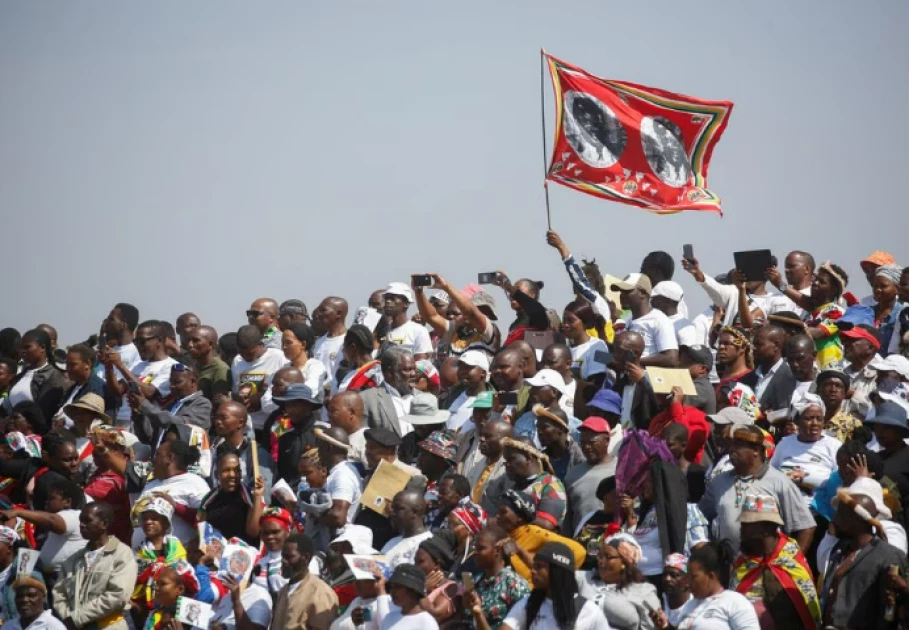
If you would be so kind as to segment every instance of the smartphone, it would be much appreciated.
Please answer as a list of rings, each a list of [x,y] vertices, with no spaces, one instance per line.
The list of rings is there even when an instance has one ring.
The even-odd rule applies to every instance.
[[[601,350],[596,350],[593,357],[594,361],[602,365],[607,366],[611,364],[613,360],[613,356],[610,352]]]
[[[474,590],[474,583],[473,578],[471,573],[467,572],[462,572],[462,583],[464,586],[465,591],[469,592]]]
[[[413,275],[412,278],[414,286],[420,287],[424,287],[431,286],[433,282],[430,275],[423,274],[421,275]]]
[[[626,363],[633,363],[635,362],[637,358],[635,354],[632,350],[625,350],[624,352],[624,356]]]
[[[478,284],[495,284],[497,280],[497,272],[482,272],[478,274]]]
[[[130,381],[128,385],[130,391],[134,393],[134,394],[138,394],[139,392],[139,385],[138,383],[134,381]]]
[[[518,397],[517,392],[503,392],[498,394],[498,399],[500,404],[507,405],[517,405],[518,401],[517,399]]]
[[[372,612],[371,608],[366,607],[362,607],[362,612],[363,620],[364,622],[368,622],[372,621]]]
[[[685,244],[683,247],[683,258],[689,261],[694,261],[693,245],[689,244]]]

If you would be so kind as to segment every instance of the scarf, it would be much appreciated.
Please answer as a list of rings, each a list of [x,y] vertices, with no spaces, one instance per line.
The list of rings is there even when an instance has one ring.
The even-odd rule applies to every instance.
[[[199,591],[199,585],[192,566],[187,562],[185,549],[179,539],[171,535],[165,535],[162,547],[163,561],[148,539],[140,545],[136,552],[138,575],[132,597],[133,602],[146,606],[148,610],[154,609],[155,584],[157,576],[164,567],[173,567],[184,582],[188,596]]]
[[[149,615],[146,620],[143,630],[161,630],[164,621],[163,618],[165,612],[169,613],[172,619],[176,616],[176,610],[171,609],[159,608],[156,607]]]
[[[765,558],[754,558],[741,553],[734,564],[730,588],[744,595],[752,602],[763,600],[764,589],[761,577],[765,569],[769,569],[777,579],[785,592],[795,605],[804,628],[814,628],[819,626],[821,619],[820,603],[812,580],[812,576],[806,560],[797,543],[780,532],[778,544],[771,555]]]

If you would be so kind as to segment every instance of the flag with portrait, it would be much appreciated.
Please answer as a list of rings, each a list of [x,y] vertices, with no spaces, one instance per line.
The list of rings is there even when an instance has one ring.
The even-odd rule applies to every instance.
[[[544,57],[549,66],[556,102],[556,130],[554,147],[546,178],[592,195],[637,206],[659,214],[669,214],[684,210],[704,210],[722,213],[718,196],[707,188],[707,171],[713,150],[727,125],[733,104],[727,101],[709,101],[636,84],[597,77],[577,67],[544,53]]]

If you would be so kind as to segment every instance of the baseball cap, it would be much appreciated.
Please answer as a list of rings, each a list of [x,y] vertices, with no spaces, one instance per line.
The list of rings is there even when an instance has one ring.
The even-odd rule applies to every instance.
[[[575,570],[575,559],[573,551],[566,544],[559,542],[548,542],[541,547],[535,555],[535,558],[541,559],[552,564],[571,571]]]
[[[690,358],[692,363],[704,366],[708,371],[712,370],[714,363],[713,355],[708,346],[700,345],[684,346],[684,345],[680,347],[680,351],[684,353]]]
[[[622,397],[616,392],[610,389],[600,389],[594,396],[588,404],[588,407],[592,407],[600,410],[604,412],[620,415],[622,411]]]
[[[895,264],[895,258],[889,252],[878,250],[873,253],[861,261],[860,265],[865,272],[868,267],[872,268],[886,265]]]
[[[868,341],[875,349],[880,350],[881,344],[879,337],[870,326],[862,325],[858,325],[847,330],[840,330],[840,337],[855,340],[863,339]]]
[[[637,288],[642,290],[645,294],[650,295],[653,289],[649,277],[640,273],[631,273],[621,281],[613,283],[610,288],[614,291],[631,291]]]
[[[682,301],[684,294],[682,287],[677,283],[673,281],[661,281],[653,289],[650,297],[663,297],[676,302]]]
[[[548,368],[544,368],[536,373],[533,378],[525,379],[525,383],[533,387],[551,386],[564,395],[566,387],[563,377],[556,371]]]
[[[485,352],[478,350],[468,350],[458,357],[458,362],[471,366],[480,368],[489,373],[490,364],[488,356]]]
[[[479,309],[490,319],[497,322],[496,304],[492,295],[484,291],[480,290],[471,296],[471,302]]]
[[[909,380],[909,359],[899,354],[890,354],[885,358],[881,358],[877,354],[868,366],[878,371],[890,371],[898,373],[904,379]]]
[[[385,291],[386,294],[398,295],[404,297],[409,304],[414,303],[414,296],[411,287],[405,283],[399,282],[391,282]]]
[[[579,430],[588,430],[597,433],[611,433],[611,427],[606,419],[596,416],[591,416],[579,425]]]
[[[490,391],[483,391],[478,393],[474,401],[469,406],[470,408],[491,409],[493,405],[494,392]]]
[[[715,414],[706,416],[715,424],[720,425],[749,425],[754,423],[754,417],[739,407],[728,407]]]
[[[849,330],[857,326],[864,325],[873,326],[875,316],[873,308],[869,306],[859,304],[848,307],[844,313],[836,322],[837,328],[841,331]]]

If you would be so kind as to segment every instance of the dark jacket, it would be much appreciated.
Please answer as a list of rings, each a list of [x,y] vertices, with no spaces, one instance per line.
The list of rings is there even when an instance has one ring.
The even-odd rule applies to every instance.
[[[832,605],[832,622],[835,627],[855,630],[896,628],[896,622],[886,622],[884,618],[886,609],[888,573],[890,565],[898,565],[905,576],[906,557],[902,552],[881,539],[875,538],[868,547],[860,552],[851,566],[846,571],[838,587],[835,600]],[[826,573],[833,571],[836,567],[828,566]]]
[[[298,464],[305,452],[318,448],[318,442],[314,434],[315,420],[315,415],[301,428],[295,428],[282,434],[278,440],[278,447],[277,478],[284,480],[295,490],[301,477],[298,471]]]
[[[796,379],[793,374],[787,362],[784,359],[782,363],[770,380],[767,386],[764,390],[758,402],[759,402],[761,409],[764,413],[789,408],[791,403],[792,396],[797,385]]]
[[[194,425],[206,430],[210,429],[212,408],[211,401],[204,397],[200,390],[185,399],[175,413],[170,412],[175,403],[164,408],[144,398],[140,405],[140,415],[134,418],[135,427],[137,436],[145,442],[151,444],[156,444],[158,436],[162,430],[171,424]]]
[[[35,371],[31,384],[31,392],[33,401],[41,408],[45,418],[48,422],[56,415],[65,399],[64,394],[70,388],[70,384],[64,373],[63,373],[50,363]],[[26,372],[21,372],[10,382],[10,390],[23,378]],[[4,415],[9,415],[11,408],[8,397],[3,402]]]
[[[650,422],[660,411],[659,404],[648,380],[645,378],[635,385],[630,416],[634,427],[645,431],[649,430]],[[617,378],[611,388],[622,397],[625,385],[632,384],[624,375]],[[610,387],[610,383],[606,382],[605,386]]]
[[[684,405],[697,408],[707,415],[711,415],[716,413],[716,391],[708,376],[704,375],[692,380],[697,392],[697,396],[686,396]]]

